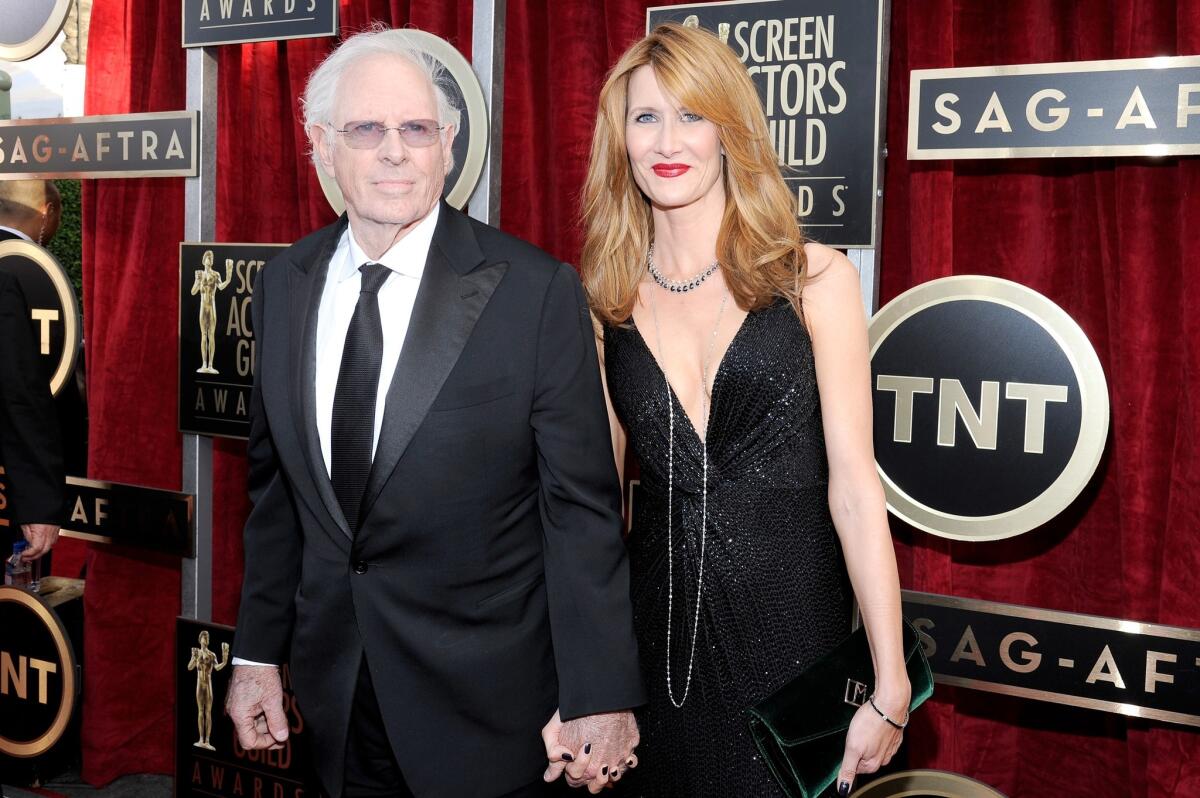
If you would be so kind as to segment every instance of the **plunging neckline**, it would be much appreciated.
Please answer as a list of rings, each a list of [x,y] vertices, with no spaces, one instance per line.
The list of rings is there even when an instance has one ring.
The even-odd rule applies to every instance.
[[[710,435],[713,415],[713,402],[710,400],[708,417],[705,422],[704,438],[701,437],[692,420],[683,407],[677,391],[671,384],[662,366],[643,335],[636,321],[631,314],[629,320],[638,341],[668,387],[672,403],[679,411],[696,441],[703,446]],[[713,378],[711,397],[714,401],[717,394],[717,386],[721,379],[729,354],[738,341],[755,311],[751,310],[746,313],[722,355]],[[706,390],[708,386],[702,386]]]

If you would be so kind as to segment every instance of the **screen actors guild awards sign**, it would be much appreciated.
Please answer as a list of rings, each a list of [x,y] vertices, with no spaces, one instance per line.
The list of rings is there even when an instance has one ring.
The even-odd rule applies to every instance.
[[[478,78],[468,60],[449,42],[423,31],[409,29],[405,32],[418,40],[422,48],[444,67],[449,78],[444,85],[451,103],[461,110],[460,124],[452,145],[454,167],[446,176],[443,192],[445,202],[461,210],[471,197],[481,175],[489,141],[489,124],[486,104]],[[317,175],[326,198],[330,205],[339,215],[345,211],[345,202],[334,179],[317,166]]]
[[[105,178],[193,176],[197,175],[197,147],[198,111],[182,111],[53,119],[0,120],[0,179]]]
[[[979,276],[955,276],[924,283],[900,295],[877,313],[870,324],[875,454],[890,511],[913,526],[938,536],[967,541],[995,540],[1018,535],[1044,524],[1065,509],[1086,486],[1100,461],[1109,427],[1109,399],[1102,367],[1084,332],[1063,310],[1038,293],[1011,281]]]
[[[911,73],[908,155],[910,159],[1000,158],[1086,156],[1154,156],[1200,154],[1200,56],[1189,56],[948,69],[916,70]]]
[[[48,751],[58,742],[71,719],[79,688],[74,652],[63,625],[53,611],[38,597],[23,588],[0,586],[0,687],[0,754],[18,758],[36,757]]]
[[[1200,630],[1145,623],[902,590],[903,613],[915,626],[937,683],[1200,727]]]
[[[62,28],[72,4],[70,0],[0,0],[0,60],[13,61],[22,61],[30,59],[42,52],[56,37]]]
[[[175,658],[176,708],[176,796],[201,798],[260,796],[264,798],[315,798],[322,795],[309,753],[304,718],[292,692],[289,667],[285,664],[280,669],[283,691],[284,712],[288,722],[289,738],[281,748],[272,750],[246,750],[238,743],[232,724],[222,711],[230,678],[230,651],[234,634],[232,627],[178,618],[176,629]]]
[[[338,0],[183,0],[183,47],[190,47],[330,36],[336,35],[338,22]]]
[[[735,51],[759,90],[782,175],[796,197],[796,212],[807,235],[832,247],[869,248],[876,246],[876,210],[881,184],[880,128],[882,123],[886,2],[879,0],[736,0],[656,7],[647,10],[647,32],[660,23],[671,21],[712,31]]]
[[[49,376],[51,393],[57,397],[73,373],[81,342],[81,331],[77,301],[67,273],[50,252],[34,243],[20,239],[0,240],[0,270],[16,276],[30,308],[30,321],[33,326],[39,354],[45,362],[45,373]]]
[[[270,258],[287,246],[272,244],[182,243],[180,248],[179,307],[179,427],[182,432],[245,439],[249,431],[249,412],[255,357],[255,345],[250,312],[254,279]]]

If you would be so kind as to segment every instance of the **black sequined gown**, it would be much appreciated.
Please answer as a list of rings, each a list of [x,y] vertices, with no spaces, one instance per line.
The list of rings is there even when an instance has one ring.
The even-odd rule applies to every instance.
[[[630,548],[633,604],[643,671],[651,702],[639,712],[641,764],[617,785],[621,795],[672,798],[782,795],[749,736],[746,709],[806,668],[850,632],[851,596],[841,551],[827,506],[827,464],[811,343],[807,331],[790,304],[782,301],[747,316],[716,372],[708,431],[708,501],[702,594],[690,688],[687,675],[700,564],[702,497],[702,444],[674,394],[673,540],[673,609],[668,618],[668,406],[664,377],[639,331],[631,323],[605,329],[605,367],[611,398],[641,465],[642,490],[634,502]],[[672,705],[667,688],[667,626],[671,628],[671,682],[676,704],[688,690],[682,709]]]

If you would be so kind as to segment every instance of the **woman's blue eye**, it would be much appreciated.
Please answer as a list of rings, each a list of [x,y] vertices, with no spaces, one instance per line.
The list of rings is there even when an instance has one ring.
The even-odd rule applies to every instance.
[[[656,120],[653,114],[646,112],[648,113],[642,113],[638,115],[634,118],[634,121],[640,123],[647,123],[652,122]]]
[[[681,120],[685,122],[694,122],[703,121],[703,117],[697,114],[689,112],[683,112],[681,115]]]

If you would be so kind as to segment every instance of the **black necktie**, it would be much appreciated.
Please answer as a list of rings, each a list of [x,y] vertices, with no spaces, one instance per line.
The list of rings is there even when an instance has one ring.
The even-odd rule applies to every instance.
[[[378,385],[383,349],[383,335],[377,293],[391,272],[380,263],[367,263],[359,268],[362,275],[360,294],[347,331],[333,403],[331,430],[331,479],[334,491],[351,531],[356,533],[359,529],[361,507],[372,462],[372,448]]]

